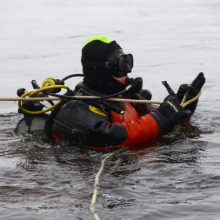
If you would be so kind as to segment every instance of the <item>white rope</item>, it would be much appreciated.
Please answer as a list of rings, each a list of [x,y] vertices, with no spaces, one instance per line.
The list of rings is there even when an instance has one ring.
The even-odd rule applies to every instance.
[[[181,105],[183,107],[185,107],[195,101],[198,100],[202,93],[202,90],[200,90],[198,94],[196,95],[198,96],[196,96],[191,99],[187,101],[185,101],[186,99],[186,93],[182,100]]]
[[[57,101],[61,99],[62,98],[50,97],[39,97],[19,98],[21,97],[16,98],[2,97],[1,96],[0,101]],[[107,101],[118,102],[123,102],[140,103],[157,104],[161,104],[161,102],[160,101],[142,100],[131,99],[119,98],[110,98],[106,99],[103,99]],[[94,96],[73,96],[73,101],[74,99],[74,98],[79,99],[95,99],[100,98],[102,97]]]
[[[52,97],[35,97],[23,98],[19,97],[15,98],[4,97],[0,97],[0,101],[58,101],[62,98]],[[163,103],[161,101],[145,100],[128,99],[122,98],[107,98],[109,99],[105,99],[106,101],[117,102],[123,102],[138,103],[155,104],[159,104]],[[181,105],[183,107],[185,107],[198,99],[201,95],[201,89],[197,96],[187,101],[185,101],[186,97],[186,94],[182,100]],[[102,97],[94,96],[73,96],[73,100],[74,98],[79,99],[95,99],[100,98]]]
[[[95,177],[95,179],[93,191],[92,198],[90,203],[89,210],[92,212],[95,219],[96,220],[101,220],[101,219],[96,211],[95,204],[97,199],[98,191],[97,187],[98,187],[100,176],[104,168],[106,160],[116,154],[119,151],[113,151],[115,152],[111,152],[104,155],[101,161],[101,165]]]

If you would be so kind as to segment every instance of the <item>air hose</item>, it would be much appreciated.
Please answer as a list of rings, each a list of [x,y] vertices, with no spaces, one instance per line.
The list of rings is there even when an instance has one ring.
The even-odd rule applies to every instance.
[[[48,86],[42,87],[33,91],[28,91],[21,95],[21,98],[30,97],[36,96],[36,94],[49,91],[56,89],[66,89],[67,91],[70,90],[68,86],[62,85],[51,85],[53,86]],[[18,104],[19,108],[23,113],[31,115],[38,115],[43,114],[49,111],[50,111],[59,105],[61,101],[59,101],[53,105],[43,110],[33,111],[35,110],[29,110],[24,107],[24,105],[22,105],[23,101],[19,101]]]
[[[24,98],[28,96],[29,98],[32,97],[48,97],[48,95],[52,96],[53,95],[56,93],[60,92],[63,89],[67,89],[65,90],[70,91],[70,89],[69,87],[65,85],[65,81],[70,78],[80,76],[81,76],[82,78],[83,74],[72,74],[70,75],[69,75],[60,80],[58,79],[48,78],[43,81],[41,87],[39,86],[35,80],[32,80],[32,85],[35,90],[31,91],[23,92],[24,93],[20,95],[19,94],[20,98]],[[61,102],[62,101],[58,101],[58,102],[54,104],[51,100],[47,100],[51,105],[51,106],[41,110],[32,110],[25,108],[25,105],[23,104],[23,100],[22,100],[18,102],[19,109],[23,112],[23,113],[31,115],[38,115],[43,114],[52,110],[58,106]]]

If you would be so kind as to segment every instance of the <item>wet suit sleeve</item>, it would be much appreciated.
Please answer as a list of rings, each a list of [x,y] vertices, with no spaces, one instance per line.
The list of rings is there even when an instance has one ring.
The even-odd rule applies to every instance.
[[[127,145],[129,145],[142,144],[155,139],[160,136],[160,128],[158,124],[154,118],[149,114],[147,114],[134,121],[127,122],[123,122],[118,125],[120,125],[126,128],[127,133],[127,137],[122,144]]]

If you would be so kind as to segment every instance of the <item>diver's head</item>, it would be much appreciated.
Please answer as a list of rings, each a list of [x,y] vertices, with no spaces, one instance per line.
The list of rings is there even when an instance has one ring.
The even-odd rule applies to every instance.
[[[90,37],[84,45],[82,49],[82,55],[81,60],[83,69],[84,77],[84,84],[94,90],[105,93],[109,94],[114,93],[120,91],[124,89],[126,85],[127,74],[131,72],[133,65],[133,56],[130,54],[124,54],[124,53],[120,45],[110,38],[104,35],[95,35]]]

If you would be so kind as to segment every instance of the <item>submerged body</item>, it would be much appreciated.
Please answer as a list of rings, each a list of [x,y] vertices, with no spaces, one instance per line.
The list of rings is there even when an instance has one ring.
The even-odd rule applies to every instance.
[[[104,101],[81,101],[71,100],[63,105],[58,112],[51,128],[52,136],[59,140],[66,139],[75,141],[78,139],[84,145],[98,146],[119,145],[128,145],[141,144],[156,138],[160,135],[160,128],[151,114],[152,108],[148,105],[132,104],[127,102],[123,103],[111,103]],[[80,90],[80,92],[76,92],[77,95],[86,95],[88,90],[83,84],[76,90]],[[144,99],[140,94],[133,94],[133,97],[123,96],[125,98],[131,98],[138,97]]]

